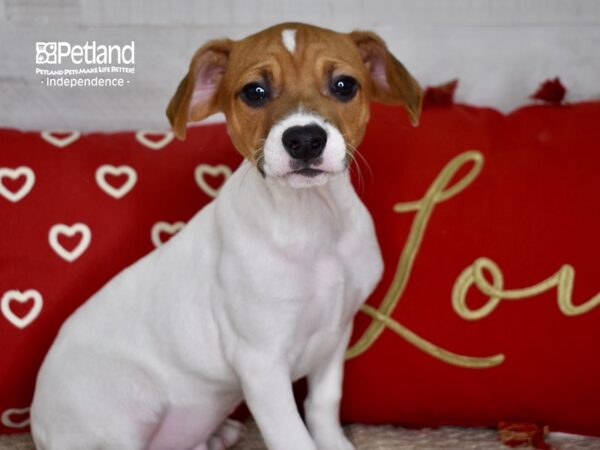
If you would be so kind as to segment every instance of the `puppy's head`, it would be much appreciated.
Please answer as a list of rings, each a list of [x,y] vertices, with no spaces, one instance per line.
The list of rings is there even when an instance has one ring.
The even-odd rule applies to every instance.
[[[200,120],[219,111],[225,114],[229,133],[234,144],[243,156],[255,165],[265,177],[273,177],[293,187],[307,187],[325,184],[330,175],[346,170],[353,152],[362,139],[369,116],[369,101],[404,105],[413,124],[417,124],[421,109],[422,93],[418,84],[399,61],[388,51],[384,42],[375,33],[359,31],[346,34],[303,24],[289,23],[273,27],[239,41],[226,39],[209,42],[198,50],[192,59],[188,73],[181,82],[167,109],[167,114],[176,135],[183,140],[187,123]]]

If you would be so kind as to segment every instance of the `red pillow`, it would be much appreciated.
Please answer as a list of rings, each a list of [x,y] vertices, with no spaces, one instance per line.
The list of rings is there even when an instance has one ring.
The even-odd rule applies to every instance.
[[[370,162],[373,182],[367,181],[362,195],[374,217],[386,265],[385,276],[357,321],[346,374],[342,413],[344,421],[373,423],[390,422],[413,426],[459,425],[490,426],[501,420],[541,423],[552,429],[600,435],[600,306],[600,185],[599,181],[600,159],[600,102],[574,105],[525,107],[505,117],[494,110],[461,106],[425,110],[418,129],[399,128],[403,113],[396,109],[378,108],[361,148]]]
[[[359,162],[362,179],[355,177],[358,191],[373,214],[386,264],[384,279],[356,321],[355,341],[347,367],[342,417],[344,421],[414,425],[493,425],[500,420],[540,422],[561,430],[600,434],[598,418],[600,364],[595,359],[600,338],[598,296],[600,273],[595,257],[600,248],[596,230],[600,229],[599,186],[596,173],[600,160],[596,147],[600,134],[595,126],[600,116],[600,102],[570,106],[524,108],[507,117],[488,109],[459,106],[426,109],[418,128],[411,128],[400,108],[376,106],[361,152],[371,167]],[[62,321],[112,276],[163,241],[214,196],[225,177],[242,160],[230,144],[223,124],[190,129],[185,143],[172,139],[172,134],[128,133],[89,135],[0,131],[0,280],[0,339],[2,343],[0,412],[1,432],[15,432],[27,426],[27,406],[31,400],[36,372]],[[492,305],[480,291],[495,288],[501,296],[531,297]],[[561,303],[552,278],[536,290],[526,289],[560,271]],[[374,315],[386,326],[380,329],[368,328]],[[569,290],[570,266],[577,274],[571,296]]]

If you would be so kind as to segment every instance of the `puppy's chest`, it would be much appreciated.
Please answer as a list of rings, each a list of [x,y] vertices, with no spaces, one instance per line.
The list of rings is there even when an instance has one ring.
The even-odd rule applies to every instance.
[[[287,337],[287,356],[294,373],[299,377],[305,375],[314,364],[331,354],[364,299],[360,296],[361,288],[361,281],[354,276],[355,271],[352,262],[338,254],[333,253],[316,258],[310,268],[302,279],[303,288],[299,287],[298,303],[295,316],[290,325],[290,332]]]
[[[340,333],[345,329],[364,300],[365,294],[373,283],[373,277],[366,268],[372,263],[365,258],[360,258],[355,255],[368,254],[362,246],[371,247],[374,236],[348,226],[343,232],[330,230],[327,239],[323,239],[323,229],[315,231],[315,235],[320,232],[321,239],[313,239],[300,246],[285,246],[277,248],[274,252],[274,259],[270,265],[271,269],[265,272],[271,274],[276,282],[272,294],[278,303],[282,299],[282,319],[291,320],[290,327],[295,342],[305,342],[309,339],[318,339],[319,336]],[[289,317],[287,307],[292,303],[293,317]]]
[[[357,307],[357,301],[351,293],[355,290],[347,268],[338,257],[329,256],[316,259],[311,271],[306,274],[305,285],[297,306],[297,314],[289,325],[289,332],[287,336],[286,354],[295,379],[306,375],[316,363],[331,354],[347,325],[352,319]]]
[[[315,258],[310,265],[304,276],[305,289],[299,289],[305,291],[306,297],[302,300],[298,317],[298,324],[299,332],[308,335],[315,331],[334,330],[344,326],[353,315],[356,307],[356,297],[354,293],[357,289],[357,280],[352,277],[351,261],[346,261],[342,255],[334,253]]]

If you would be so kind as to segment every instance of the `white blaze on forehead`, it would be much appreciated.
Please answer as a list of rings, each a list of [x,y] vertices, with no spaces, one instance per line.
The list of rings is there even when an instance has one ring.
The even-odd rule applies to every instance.
[[[290,53],[294,53],[296,46],[296,36],[297,30],[295,29],[285,29],[284,31],[283,29],[281,36],[282,36],[282,40],[285,47]]]

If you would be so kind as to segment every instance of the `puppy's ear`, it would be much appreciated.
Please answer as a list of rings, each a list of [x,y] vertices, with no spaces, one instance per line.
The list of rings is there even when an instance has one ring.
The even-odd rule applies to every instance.
[[[392,104],[402,104],[405,108],[413,125],[417,126],[421,110],[423,94],[418,83],[405,68],[388,50],[383,40],[376,33],[363,31],[355,31],[350,33],[350,37],[358,47],[361,56],[370,74],[372,85],[373,100],[378,102]]]
[[[208,42],[196,52],[191,61],[188,73],[181,81],[167,108],[166,113],[175,134],[180,140],[185,138],[187,122],[198,121],[210,115],[219,111],[219,103],[218,98],[220,82],[228,64],[229,55],[233,47],[233,41],[227,39]]]

